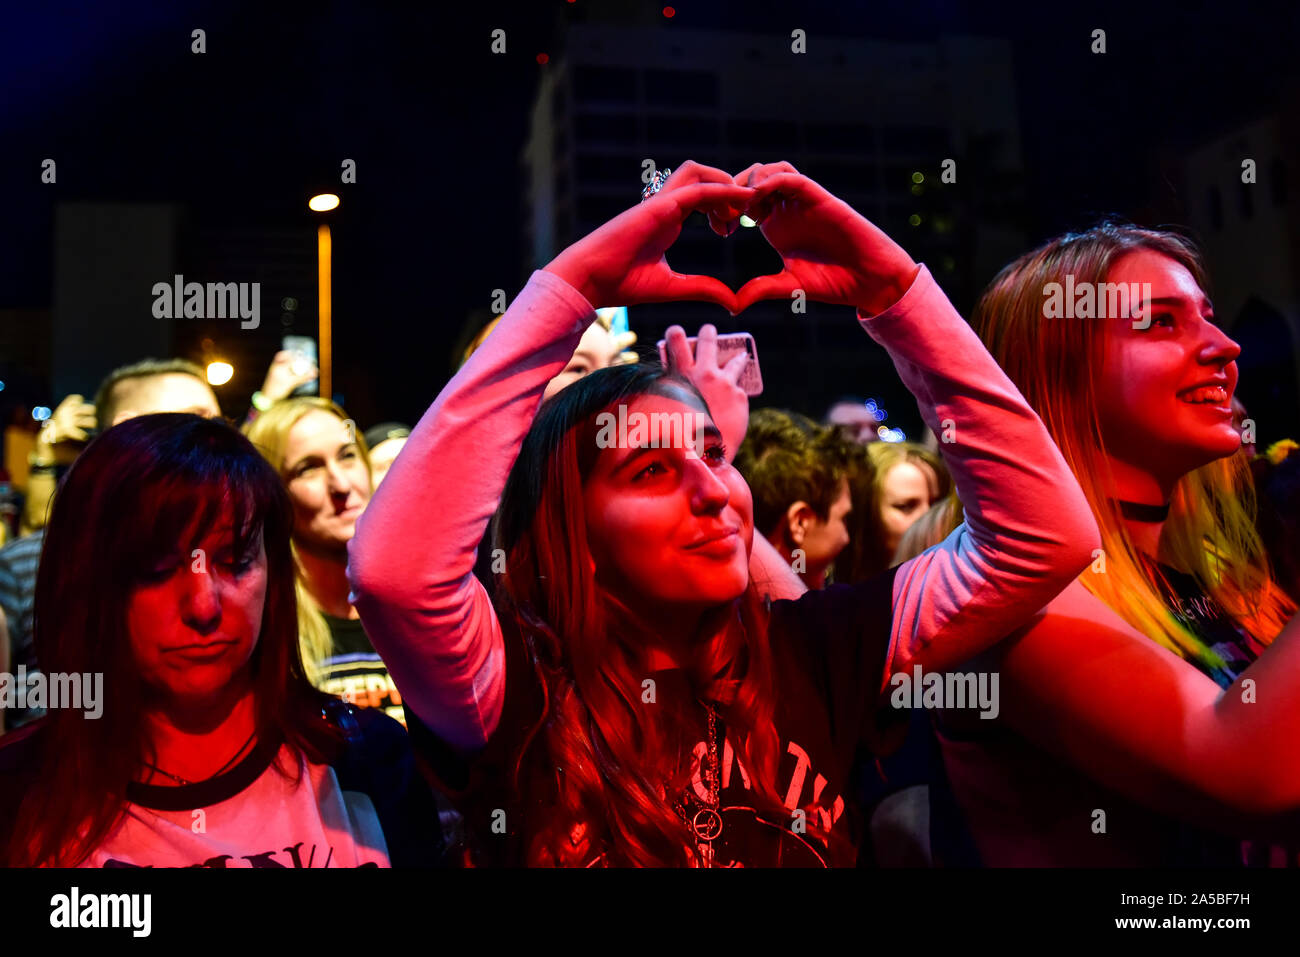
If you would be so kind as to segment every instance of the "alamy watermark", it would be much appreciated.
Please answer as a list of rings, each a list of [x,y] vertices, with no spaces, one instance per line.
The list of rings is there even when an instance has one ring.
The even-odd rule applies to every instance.
[[[696,456],[703,457],[708,417],[705,413],[658,412],[652,413],[629,411],[626,405],[619,404],[617,415],[611,412],[601,412],[596,419],[599,430],[596,437],[597,447],[603,449],[660,448],[691,449]]]
[[[16,673],[0,673],[0,708],[21,710],[31,708],[85,710],[87,719],[97,719],[102,716],[103,698],[102,693],[103,673],[45,673],[35,670],[29,675],[25,665],[19,665]]]
[[[921,666],[917,663],[910,674],[901,671],[892,675],[889,683],[895,688],[890,697],[891,706],[898,709],[908,708],[954,710],[970,708],[981,710],[980,719],[995,719],[1000,712],[999,693],[999,674],[995,672],[935,672],[923,673]]]
[[[72,886],[68,894],[56,894],[50,898],[51,911],[49,920],[52,928],[129,928],[135,938],[148,937],[151,933],[151,893],[92,894],[82,894],[78,886]]]
[[[1065,283],[1050,282],[1043,286],[1044,303],[1043,312],[1044,318],[1132,319],[1134,329],[1147,329],[1151,322],[1150,302],[1151,283],[1109,283],[1075,282],[1074,274],[1067,274]]]
[[[240,329],[256,329],[260,324],[260,282],[244,282],[210,283],[185,282],[182,274],[175,274],[172,282],[158,282],[151,288],[154,296],[153,313],[154,318],[241,319]]]

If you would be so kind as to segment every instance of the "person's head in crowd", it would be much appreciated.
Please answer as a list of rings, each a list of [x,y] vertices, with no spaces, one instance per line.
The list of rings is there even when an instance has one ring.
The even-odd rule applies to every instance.
[[[411,427],[400,423],[383,423],[365,431],[365,443],[368,449],[373,488],[377,488],[395,459],[405,444],[411,433]]]
[[[891,561],[891,565],[900,565],[946,539],[964,521],[964,510],[955,492],[951,492],[934,504],[904,532]]]
[[[775,409],[760,409],[751,413],[746,436],[733,462],[752,490],[755,529],[767,539],[811,588],[822,587],[829,567],[851,539],[847,523],[852,507],[846,452],[837,432],[821,426],[801,414]]]
[[[106,429],[134,416],[159,412],[186,412],[209,418],[221,417],[220,407],[202,369],[194,363],[183,359],[146,359],[114,370],[102,382],[95,397],[96,420],[100,429]]]
[[[584,376],[598,369],[620,364],[635,363],[638,359],[637,354],[629,349],[636,339],[635,333],[614,334],[603,320],[598,318],[586,330],[566,367],[549,382],[543,394],[545,400]]]
[[[37,653],[45,673],[103,674],[98,717],[74,708],[51,709],[43,734],[37,781],[20,809],[7,859],[13,864],[76,864],[108,836],[124,813],[129,783],[151,781],[157,735],[198,734],[218,727],[237,708],[251,709],[258,740],[283,740],[315,755],[328,745],[318,718],[324,698],[308,684],[298,650],[290,534],[293,513],[279,478],[245,438],[227,424],[186,414],[138,415],[99,435],[72,465],[47,527],[35,598],[34,628]]]
[[[876,415],[867,408],[864,400],[845,398],[832,405],[826,414],[826,422],[831,425],[841,427],[841,431],[850,438],[861,443],[868,443],[880,440],[877,431],[880,423]]]
[[[1271,446],[1268,453],[1253,460],[1252,465],[1258,491],[1258,505],[1257,526],[1271,561],[1278,582],[1295,604],[1300,604],[1300,448],[1293,442],[1284,440]]]
[[[1179,655],[1217,667],[1223,663],[1166,605],[1151,561],[1157,559],[1193,576],[1200,587],[1254,635],[1267,642],[1289,617],[1288,602],[1270,578],[1262,544],[1252,521],[1253,485],[1230,403],[1237,383],[1239,346],[1214,323],[1208,278],[1201,252],[1190,239],[1172,232],[1109,223],[1058,237],[1004,267],[978,301],[971,321],[988,348],[1043,421],[1088,498],[1101,530],[1107,573],[1082,575],[1083,584],[1137,629]],[[1082,317],[1071,318],[1051,305],[1067,285],[1081,297],[1092,291],[1093,305],[1080,298]],[[1169,510],[1163,525],[1123,516],[1135,506]],[[1104,298],[1107,317],[1095,318]]]
[[[549,382],[543,394],[543,400],[548,399],[572,383],[597,369],[618,365],[636,363],[639,357],[630,347],[636,342],[636,333],[630,332],[616,334],[611,331],[608,321],[599,315],[585,331],[566,367]],[[469,339],[460,356],[459,365],[463,365],[488,338],[499,320],[500,316],[491,316]],[[484,321],[480,315],[478,321]]]
[[[299,623],[303,657],[313,681],[319,677],[319,665],[332,654],[332,639],[323,612],[346,618],[349,613],[346,582],[347,544],[355,535],[357,521],[370,499],[372,490],[368,448],[343,409],[323,397],[300,397],[279,402],[243,428],[252,443],[274,468],[289,493],[293,514],[292,540],[298,573]]]
[[[494,545],[505,550],[506,566],[498,593],[519,625],[551,705],[532,742],[565,769],[553,799],[554,814],[538,823],[538,837],[528,855],[533,863],[566,863],[577,852],[571,840],[572,821],[588,801],[596,801],[623,825],[591,838],[609,840],[615,860],[644,864],[689,863],[694,852],[673,809],[660,795],[661,771],[672,789],[686,784],[676,750],[691,719],[660,706],[650,721],[640,704],[647,670],[680,669],[706,700],[718,701],[726,727],[737,730],[738,759],[749,771],[760,807],[782,813],[781,797],[772,792],[779,747],[773,726],[772,664],[763,599],[748,570],[755,523],[750,488],[729,461],[699,390],[655,365],[619,365],[586,375],[542,404],[510,473],[494,522]],[[685,442],[637,449],[626,443],[600,443],[602,413],[617,415],[621,404],[628,415],[704,416],[703,450]],[[614,767],[654,769],[650,774],[617,775]],[[743,627],[722,627],[736,616]]]
[[[451,370],[453,374],[465,363],[495,329],[501,318],[501,314],[495,314],[485,309],[479,309],[470,313],[462,327],[458,340],[452,351]]]
[[[941,458],[918,444],[909,442],[877,442],[868,446],[867,450],[874,467],[876,501],[884,539],[883,543],[885,555],[893,556],[905,531],[949,491],[951,480]]]
[[[837,556],[827,579],[838,584],[848,584],[867,580],[889,568],[892,551],[886,551],[886,536],[877,502],[876,471],[869,450],[874,443],[859,442],[857,428],[850,425],[829,426],[839,438],[844,460],[850,495],[851,509],[847,518],[849,543]]]
[[[370,498],[372,490],[369,455],[363,436],[357,434],[353,423],[344,410],[330,400],[319,397],[301,397],[279,402],[247,426],[246,434],[282,477],[294,505],[294,545],[301,550],[346,559],[346,546],[355,533],[356,522]]]

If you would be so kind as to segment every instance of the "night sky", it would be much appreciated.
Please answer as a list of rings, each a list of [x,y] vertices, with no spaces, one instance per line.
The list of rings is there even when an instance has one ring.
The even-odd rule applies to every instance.
[[[313,228],[304,200],[318,184],[337,183],[341,157],[357,159],[358,184],[338,187],[344,202],[335,226],[335,376],[343,391],[365,381],[368,416],[414,421],[446,381],[451,347],[469,311],[483,307],[494,287],[516,292],[528,272],[522,257],[523,187],[518,159],[539,72],[537,53],[561,54],[565,23],[588,21],[623,23],[650,30],[705,29],[789,35],[790,31],[884,39],[933,40],[946,33],[1004,36],[1013,42],[1025,176],[1025,230],[1032,243],[1110,212],[1151,222],[1177,222],[1185,200],[1164,172],[1170,156],[1268,111],[1297,72],[1300,4],[1206,2],[1089,4],[1086,15],[1061,5],[912,0],[889,10],[859,2],[721,3],[676,2],[673,18],[663,16],[663,4],[549,0],[520,3],[225,3],[8,5],[0,41],[0,185],[5,227],[0,233],[0,308],[49,309],[52,297],[53,204],[65,200],[178,202],[202,224]],[[1087,38],[1095,26],[1107,29],[1108,54],[1089,55]],[[59,184],[40,184],[40,161],[58,157]],[[509,53],[494,57],[488,48],[494,27],[507,30]],[[207,30],[207,53],[190,53],[190,30]]]

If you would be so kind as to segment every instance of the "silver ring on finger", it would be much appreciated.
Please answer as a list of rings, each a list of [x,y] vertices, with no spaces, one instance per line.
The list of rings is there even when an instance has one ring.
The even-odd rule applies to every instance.
[[[665,168],[656,171],[651,181],[642,189],[642,201],[646,200],[658,192],[663,186],[672,173],[671,168]]]

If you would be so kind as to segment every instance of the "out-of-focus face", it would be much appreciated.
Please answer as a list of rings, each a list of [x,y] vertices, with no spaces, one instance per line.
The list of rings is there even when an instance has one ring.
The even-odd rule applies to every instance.
[[[842,402],[834,405],[828,414],[828,423],[836,425],[842,425],[849,429],[857,441],[867,443],[878,439],[877,429],[880,421],[862,404],[851,402]]]
[[[259,639],[267,588],[267,560],[260,532],[241,555],[233,553],[233,539],[228,517],[202,539],[196,550],[185,544],[144,571],[143,581],[134,587],[128,602],[128,627],[135,663],[144,682],[160,697],[183,706],[200,706],[216,697],[232,682],[246,676],[252,655]]]
[[[1167,482],[1240,448],[1241,435],[1233,426],[1231,401],[1238,379],[1239,346],[1213,323],[1213,307],[1188,270],[1176,261],[1149,249],[1130,252],[1115,262],[1106,281],[1113,283],[1151,283],[1149,328],[1135,330],[1133,319],[1096,320],[1107,322],[1103,361],[1097,389],[1097,409],[1107,453],[1113,458]]]
[[[897,549],[903,533],[929,509],[935,497],[935,481],[930,478],[929,470],[909,461],[903,461],[894,465],[884,476],[880,506],[882,521],[886,536],[887,551],[891,554]]]
[[[371,474],[373,487],[377,488],[401,450],[407,442],[407,437],[388,439],[373,447],[370,451]]]
[[[569,363],[562,372],[551,380],[544,391],[543,400],[548,399],[569,385],[593,371],[612,365],[619,355],[614,338],[606,329],[597,322],[593,322],[584,333]]]
[[[801,547],[805,552],[808,576],[821,576],[840,552],[848,545],[850,538],[846,524],[846,520],[852,508],[848,479],[841,479],[840,493],[831,506],[826,522],[814,517],[806,529]]]
[[[702,455],[697,455],[693,444],[686,448],[642,448],[612,447],[601,450],[584,490],[586,524],[598,581],[638,612],[651,618],[668,607],[675,611],[703,611],[737,598],[748,586],[753,529],[752,495],[741,474],[727,462],[719,434],[698,398],[685,390],[670,388],[671,396],[643,395],[627,399],[628,421],[636,413],[687,416],[703,413],[704,435]]]
[[[116,408],[111,425],[139,415],[169,412],[191,413],[207,418],[219,418],[221,411],[211,387],[206,382],[186,373],[165,373],[126,381],[115,387]]]
[[[308,412],[290,429],[285,454],[284,473],[294,510],[294,541],[308,550],[332,552],[344,551],[355,532],[356,522],[371,496],[371,478],[354,437],[346,424],[331,412],[321,409]]]

